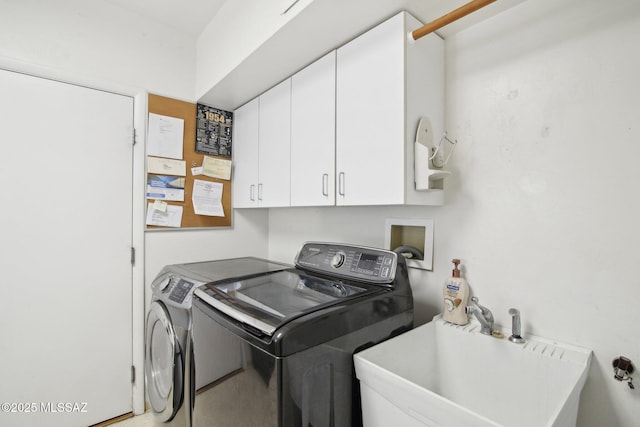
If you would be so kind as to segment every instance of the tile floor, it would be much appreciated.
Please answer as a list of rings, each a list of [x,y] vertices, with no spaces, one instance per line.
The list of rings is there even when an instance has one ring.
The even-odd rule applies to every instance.
[[[213,387],[198,392],[196,401],[199,408],[194,415],[201,421],[196,424],[202,425],[202,420],[215,420],[215,422],[205,422],[210,425],[227,427],[237,425],[250,426],[275,425],[277,414],[275,398],[276,394],[276,381],[270,381],[266,385],[263,377],[254,369],[238,370],[224,377]],[[156,424],[152,411],[148,411],[142,414],[104,427],[164,427],[162,423]],[[220,396],[234,396],[235,401],[245,401],[245,405],[253,410],[240,413],[233,411],[225,411],[225,398]],[[240,395],[239,390],[245,391]]]
[[[123,421],[112,424],[108,427],[156,427],[156,426],[153,414],[148,411],[143,414],[133,417]]]

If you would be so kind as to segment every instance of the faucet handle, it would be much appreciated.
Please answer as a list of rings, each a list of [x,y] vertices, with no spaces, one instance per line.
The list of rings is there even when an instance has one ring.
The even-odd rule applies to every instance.
[[[512,334],[509,338],[510,341],[516,343],[524,343],[525,341],[521,336],[521,322],[519,309],[511,308],[509,310],[509,315],[512,316]]]
[[[482,306],[484,305],[479,304],[479,300],[478,297],[474,296],[472,298],[471,296],[471,301],[478,307],[482,314],[487,316],[491,316],[491,320],[492,319],[492,315],[490,310],[486,307]]]

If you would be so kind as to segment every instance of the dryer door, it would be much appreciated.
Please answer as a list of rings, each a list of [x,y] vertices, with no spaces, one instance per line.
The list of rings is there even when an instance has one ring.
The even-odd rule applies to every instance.
[[[181,349],[170,316],[164,304],[159,301],[154,301],[151,305],[147,318],[146,330],[145,383],[149,404],[157,419],[161,422],[169,421],[174,417],[183,401],[183,380],[184,355]]]

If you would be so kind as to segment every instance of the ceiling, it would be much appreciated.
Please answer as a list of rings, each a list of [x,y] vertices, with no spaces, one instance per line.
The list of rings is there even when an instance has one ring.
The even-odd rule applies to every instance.
[[[106,0],[107,2],[141,15],[196,37],[200,34],[222,6],[226,0]]]
[[[227,74],[211,82],[211,87],[203,93],[196,93],[199,102],[229,110],[233,110],[303,68],[331,50],[339,47],[363,32],[402,10],[406,10],[422,22],[426,23],[436,19],[469,2],[469,0],[315,0],[310,2],[268,39],[262,40],[255,50],[228,70]],[[490,18],[526,0],[499,0],[439,30],[438,35],[445,39],[477,23]]]
[[[313,1],[296,15],[296,20],[288,23],[239,64],[225,77],[218,81],[205,93],[197,93],[199,101],[222,108],[233,109],[309,64],[328,51],[337,47],[390,16],[401,10],[406,10],[423,22],[429,22],[468,2],[470,0],[347,0],[322,0]],[[196,39],[224,6],[227,0],[102,0],[117,7],[175,29]],[[480,21],[488,18],[526,0],[501,0],[438,31],[439,35],[444,38]]]

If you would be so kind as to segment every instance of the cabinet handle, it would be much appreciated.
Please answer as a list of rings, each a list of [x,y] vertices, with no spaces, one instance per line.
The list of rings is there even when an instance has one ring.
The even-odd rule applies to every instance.
[[[322,192],[323,196],[327,196],[329,195],[328,186],[328,179],[329,177],[327,173],[326,173],[322,175]]]
[[[264,184],[260,183],[258,185],[258,200],[261,201],[262,201],[262,191],[263,185]]]
[[[345,174],[344,172],[340,172],[339,175],[339,187],[338,189],[340,197],[345,195]]]
[[[251,201],[255,201],[255,186],[256,185],[252,184],[250,186],[250,199]]]

